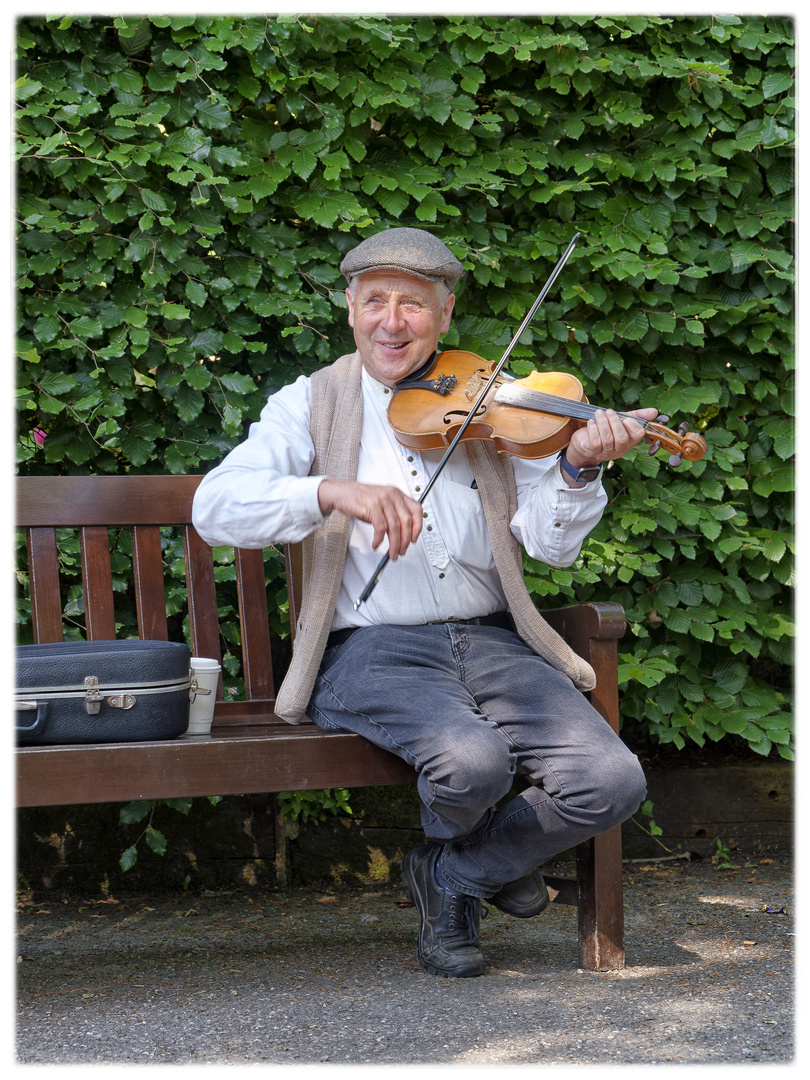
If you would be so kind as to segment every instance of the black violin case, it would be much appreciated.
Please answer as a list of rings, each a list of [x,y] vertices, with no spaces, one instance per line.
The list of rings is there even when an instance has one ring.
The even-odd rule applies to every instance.
[[[182,643],[129,639],[106,641],[74,641],[18,646],[16,660],[16,740],[19,745],[76,744],[129,742],[168,739],[182,735],[188,726],[192,682],[189,647]]]

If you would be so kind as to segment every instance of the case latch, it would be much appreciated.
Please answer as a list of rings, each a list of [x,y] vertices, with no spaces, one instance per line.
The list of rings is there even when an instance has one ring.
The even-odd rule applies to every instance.
[[[94,676],[89,676],[84,679],[84,686],[86,687],[85,702],[86,711],[88,715],[95,715],[99,713],[101,704],[103,700],[103,695],[99,688],[98,678]]]

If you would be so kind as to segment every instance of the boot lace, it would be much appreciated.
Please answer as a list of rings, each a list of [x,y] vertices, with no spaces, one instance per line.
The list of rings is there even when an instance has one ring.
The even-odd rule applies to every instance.
[[[479,898],[465,894],[450,892],[447,926],[448,937],[476,944],[478,940],[480,919],[486,917],[488,913],[488,909]]]

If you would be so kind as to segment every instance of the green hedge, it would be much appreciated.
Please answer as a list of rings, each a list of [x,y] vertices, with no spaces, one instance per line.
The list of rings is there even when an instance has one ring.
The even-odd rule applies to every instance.
[[[514,373],[542,367],[577,371],[592,402],[620,407],[651,405],[703,432],[711,448],[704,461],[672,471],[664,458],[637,454],[608,470],[608,511],[573,569],[557,571],[527,560],[529,583],[542,606],[578,599],[619,600],[631,625],[620,649],[625,728],[677,746],[722,739],[790,757],[792,629],[793,40],[791,20],[778,17],[291,17],[25,17],[18,22],[19,468],[23,473],[203,472],[241,438],[270,391],[351,348],[338,261],[361,238],[389,225],[427,226],[443,237],[467,268],[446,345],[498,358],[571,235],[583,233],[573,258],[515,354]],[[225,646],[232,675],[239,675],[233,632]],[[269,564],[271,595],[283,594],[283,577]]]

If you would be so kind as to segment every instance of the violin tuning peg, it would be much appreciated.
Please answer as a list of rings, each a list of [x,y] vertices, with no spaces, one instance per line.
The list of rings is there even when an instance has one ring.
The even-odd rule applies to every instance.
[[[682,465],[683,460],[681,454],[677,453],[679,454],[674,454],[669,457],[669,465],[673,468],[677,468]]]
[[[660,414],[657,418],[657,422],[659,422],[664,425],[669,424],[670,417],[664,414]]]
[[[678,434],[683,437],[689,430],[689,426],[687,422],[682,422],[678,428]]]
[[[648,450],[648,454],[651,456],[655,455],[661,447],[660,441],[656,440],[655,441],[651,441],[651,443]]]

